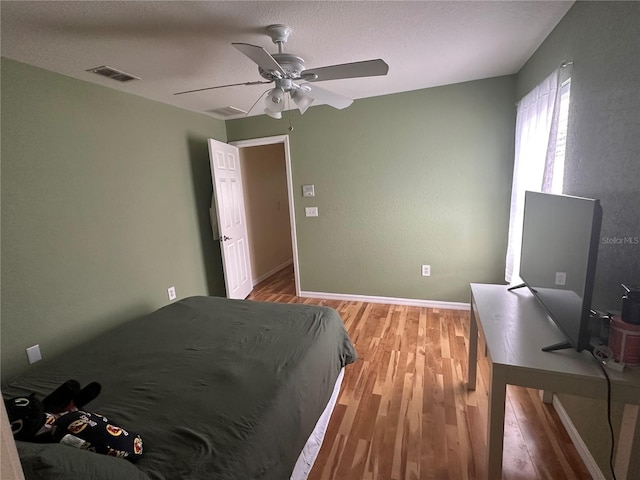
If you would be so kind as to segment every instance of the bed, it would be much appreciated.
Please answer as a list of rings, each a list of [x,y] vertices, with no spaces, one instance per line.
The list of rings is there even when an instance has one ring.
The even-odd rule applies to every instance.
[[[39,444],[16,442],[26,479],[62,478],[137,480],[214,479],[218,480],[243,479],[283,480],[302,475],[309,470],[314,454],[299,457],[316,426],[324,426],[337,392],[336,384],[345,366],[356,360],[356,353],[338,313],[331,308],[311,305],[267,303],[200,296],[188,298],[168,305],[151,314],[125,324],[52,360],[39,362],[1,388],[4,397],[35,392],[42,397],[68,379],[77,379],[82,385],[95,380],[102,384],[102,394],[85,408],[106,416],[123,427],[141,435],[144,441],[144,455],[136,464],[59,444]],[[324,411],[325,419],[318,421]]]

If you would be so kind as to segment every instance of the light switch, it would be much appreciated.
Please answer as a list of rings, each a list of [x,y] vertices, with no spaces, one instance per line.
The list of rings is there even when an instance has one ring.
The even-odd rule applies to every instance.
[[[312,185],[303,185],[302,187],[302,191],[303,197],[313,197],[315,196],[314,185],[310,184]]]
[[[305,207],[305,216],[308,217],[317,217],[318,215],[318,207]]]

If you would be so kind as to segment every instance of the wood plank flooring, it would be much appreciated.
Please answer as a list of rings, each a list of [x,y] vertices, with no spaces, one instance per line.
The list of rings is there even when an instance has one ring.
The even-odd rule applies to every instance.
[[[292,269],[288,267],[257,286],[248,298],[261,301],[328,305],[339,311],[359,356],[358,361],[346,368],[342,389],[320,453],[308,480],[472,480],[484,478],[485,437],[486,433],[488,365],[484,362],[479,363],[477,391],[470,392],[465,388],[469,314],[465,311],[358,302],[318,300],[296,297]],[[503,480],[571,480],[591,478],[564,429],[553,407],[542,403],[536,390],[509,386],[507,390],[503,470]]]

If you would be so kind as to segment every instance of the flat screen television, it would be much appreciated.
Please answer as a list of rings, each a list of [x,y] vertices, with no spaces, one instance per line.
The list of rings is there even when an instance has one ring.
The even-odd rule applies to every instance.
[[[523,284],[509,288],[509,290],[526,286],[543,306],[551,318],[566,337],[566,341],[542,348],[543,352],[571,347],[577,350],[590,349],[590,316],[602,216],[602,211],[599,200],[586,198],[527,191],[525,197],[520,273]]]

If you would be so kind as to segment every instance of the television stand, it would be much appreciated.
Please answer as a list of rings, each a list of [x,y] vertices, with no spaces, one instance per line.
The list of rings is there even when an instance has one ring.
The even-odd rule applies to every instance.
[[[486,359],[489,368],[488,381],[488,407],[486,453],[486,478],[493,480],[502,478],[502,462],[506,393],[507,384],[516,385],[545,391],[545,399],[550,402],[554,392],[607,400],[607,383],[598,365],[588,351],[567,350],[553,356],[541,351],[542,346],[564,341],[564,335],[548,317],[544,309],[528,289],[518,291],[514,293],[508,292],[506,285],[471,284],[471,303],[468,353],[468,390],[475,390],[477,370],[479,335],[484,339]],[[636,367],[624,372],[608,371],[611,382],[611,400],[624,404],[621,425],[616,443],[615,469],[618,480],[637,478],[629,466],[636,452],[640,451],[640,436],[636,432],[640,418],[640,368]],[[602,425],[603,429],[607,419],[602,419]]]
[[[546,347],[542,347],[541,350],[544,352],[549,352],[557,350],[570,349],[574,347],[569,343],[570,342],[565,341],[553,344]]]

